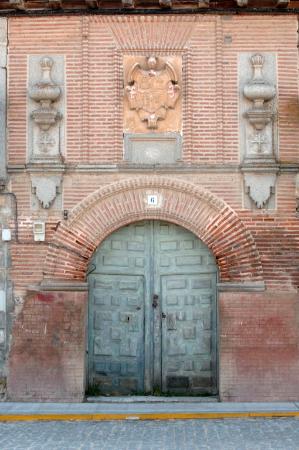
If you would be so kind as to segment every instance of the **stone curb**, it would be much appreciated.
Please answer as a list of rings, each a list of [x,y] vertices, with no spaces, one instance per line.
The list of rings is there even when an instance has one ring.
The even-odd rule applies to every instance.
[[[115,414],[49,414],[0,414],[0,422],[33,421],[104,421],[127,420],[177,420],[200,419],[237,419],[260,418],[295,418],[299,417],[299,411],[266,411],[264,412],[249,411],[245,412],[217,412],[177,413],[161,413]]]

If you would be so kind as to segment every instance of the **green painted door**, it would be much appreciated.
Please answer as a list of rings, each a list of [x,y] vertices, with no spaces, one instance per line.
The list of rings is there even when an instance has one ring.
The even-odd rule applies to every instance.
[[[216,286],[217,268],[216,263],[209,249],[192,233],[176,225],[158,221],[143,221],[124,227],[110,235],[101,245],[95,253],[90,266],[89,285],[89,349],[88,378],[90,387],[96,385],[103,394],[113,394],[118,395],[155,392],[193,394],[216,393],[217,385],[216,330],[217,326],[216,299]]]

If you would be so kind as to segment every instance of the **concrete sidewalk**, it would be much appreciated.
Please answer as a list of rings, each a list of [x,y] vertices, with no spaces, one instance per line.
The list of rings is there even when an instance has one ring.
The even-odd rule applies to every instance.
[[[284,417],[299,417],[299,402],[278,403],[237,403],[210,401],[204,401],[192,398],[164,399],[160,401],[145,397],[124,399],[122,398],[104,399],[97,402],[81,403],[24,403],[4,402],[0,403],[0,421],[21,421],[50,420],[54,421],[61,420],[82,420],[89,421],[112,420],[159,420],[182,419],[212,419],[261,417],[265,418]]]

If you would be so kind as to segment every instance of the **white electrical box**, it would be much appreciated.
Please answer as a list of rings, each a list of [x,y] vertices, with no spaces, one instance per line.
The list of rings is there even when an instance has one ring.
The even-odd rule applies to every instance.
[[[34,221],[33,226],[34,241],[45,241],[45,223],[41,221]]]
[[[9,229],[2,229],[2,241],[10,241],[11,239],[11,230]]]
[[[6,294],[4,290],[0,290],[0,311],[6,311]]]

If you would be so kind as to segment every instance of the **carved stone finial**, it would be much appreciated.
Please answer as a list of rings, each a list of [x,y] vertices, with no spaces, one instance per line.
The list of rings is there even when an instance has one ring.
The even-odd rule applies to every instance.
[[[54,108],[52,104],[57,101],[61,94],[61,90],[59,86],[54,83],[51,77],[51,71],[54,63],[52,58],[45,56],[40,61],[41,72],[42,72],[40,81],[32,86],[29,90],[29,94],[30,98],[40,104],[39,108],[31,113],[31,116],[40,129],[45,132],[61,118],[61,114]]]
[[[178,77],[174,68],[169,61],[163,64],[154,56],[149,56],[146,61],[145,67],[141,67],[140,63],[135,63],[131,68],[129,72],[125,93],[128,99],[130,109],[134,110],[138,113],[140,120],[146,122],[149,129],[157,129],[159,120],[165,119],[168,109],[173,109],[180,95],[180,87],[178,84]]]
[[[30,161],[35,163],[44,162],[57,164],[63,162],[65,127],[64,121],[62,120],[65,108],[65,101],[63,93],[64,81],[64,55],[58,55],[45,56],[37,55],[30,55],[28,61],[28,109],[30,120],[28,123],[28,138]]]
[[[276,91],[274,86],[267,82],[264,78],[262,69],[264,65],[265,59],[261,54],[256,54],[251,57],[251,62],[253,69],[253,74],[252,78],[244,87],[244,96],[248,99],[253,102],[253,107],[247,111],[247,116],[249,121],[257,131],[261,131],[265,128],[266,124],[271,122],[274,112],[264,104],[272,100],[276,95]]]

